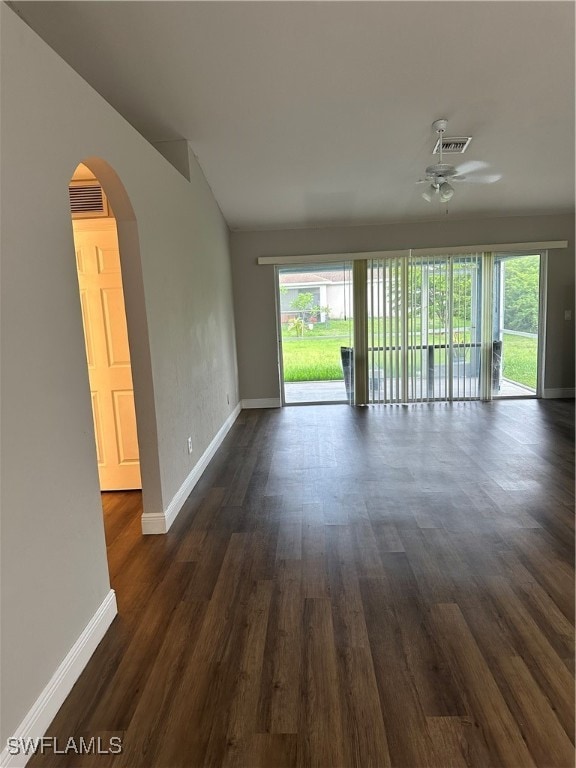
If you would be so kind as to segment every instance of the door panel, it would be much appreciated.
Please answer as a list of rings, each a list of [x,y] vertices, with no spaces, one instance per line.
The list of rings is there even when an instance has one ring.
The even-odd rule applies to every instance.
[[[86,290],[82,289],[80,292],[82,315],[84,331],[87,362],[89,368],[94,368],[94,356],[92,334],[88,303],[89,299]]]
[[[121,465],[133,464],[138,462],[139,458],[136,432],[134,428],[134,399],[132,390],[113,391],[114,416],[115,428],[117,438],[118,460]]]
[[[141,489],[137,433],[130,359],[117,235],[114,221],[89,221],[73,222],[86,350],[92,398],[95,434],[101,490]]]
[[[103,288],[101,292],[105,338],[108,361],[108,365],[112,367],[130,367],[130,358],[125,313],[122,287],[117,288]]]
[[[97,256],[98,270],[99,274],[117,274],[121,273],[120,263],[119,262],[118,251],[116,247],[112,248],[103,248],[99,247],[97,250]]]

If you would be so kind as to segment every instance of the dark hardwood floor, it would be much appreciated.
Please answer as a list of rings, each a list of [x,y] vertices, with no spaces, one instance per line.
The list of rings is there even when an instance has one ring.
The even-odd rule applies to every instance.
[[[243,412],[167,536],[140,536],[140,494],[105,494],[104,501],[111,581],[117,593],[119,614],[48,731],[64,742],[69,736],[121,736],[122,755],[37,755],[29,765],[117,768],[169,768],[205,766],[280,768],[284,766],[446,768],[505,766],[512,768],[574,766],[574,505],[573,402],[526,401],[373,407],[326,406]]]

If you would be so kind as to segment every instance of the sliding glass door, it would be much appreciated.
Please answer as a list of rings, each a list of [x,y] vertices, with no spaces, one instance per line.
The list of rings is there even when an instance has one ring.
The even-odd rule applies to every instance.
[[[539,389],[539,366],[541,345],[541,254],[514,254],[496,254],[494,258],[493,301],[493,335],[494,349],[492,397],[517,397],[536,396]]]
[[[278,268],[279,354],[284,403],[350,402],[358,405],[489,399],[496,397],[531,397],[540,393],[542,342],[544,256],[538,254],[494,253],[432,254],[413,251],[380,259],[356,259],[352,262]]]
[[[277,295],[279,342],[279,362],[284,404],[352,402],[352,373],[353,321],[352,272],[350,263],[337,263],[278,268],[277,273]]]

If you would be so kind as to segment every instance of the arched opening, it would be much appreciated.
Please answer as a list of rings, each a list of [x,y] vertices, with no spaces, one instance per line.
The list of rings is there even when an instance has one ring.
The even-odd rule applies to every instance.
[[[70,186],[70,201],[87,361],[89,375],[100,488],[101,492],[109,494],[121,491],[142,491],[136,415],[135,411],[132,373],[117,230],[115,216],[99,182],[87,166],[80,164],[74,172]],[[109,498],[105,503],[106,508],[111,503]]]
[[[161,510],[160,480],[157,445],[157,438],[147,324],[137,226],[133,209],[123,184],[112,168],[100,158],[86,158],[74,171],[69,184],[70,207],[78,276],[100,485],[107,543],[118,537],[127,526],[141,525],[142,512]]]

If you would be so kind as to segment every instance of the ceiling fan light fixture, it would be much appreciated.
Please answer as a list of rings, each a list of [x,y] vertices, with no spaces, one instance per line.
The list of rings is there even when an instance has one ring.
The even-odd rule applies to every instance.
[[[439,188],[432,183],[429,187],[422,192],[422,196],[427,202],[431,202],[439,193]]]
[[[451,200],[454,194],[454,188],[447,182],[443,182],[439,188],[440,198],[441,202],[447,202]]]

